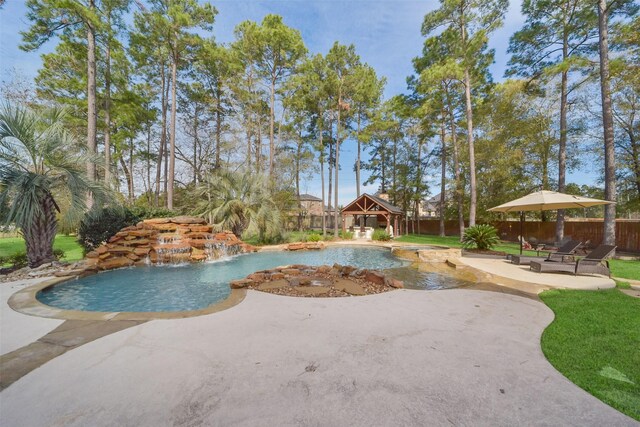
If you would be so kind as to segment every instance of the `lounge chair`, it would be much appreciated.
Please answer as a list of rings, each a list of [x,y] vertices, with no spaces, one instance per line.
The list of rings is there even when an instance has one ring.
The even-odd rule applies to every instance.
[[[556,251],[555,252],[551,252],[545,257],[521,255],[511,255],[511,263],[518,265],[529,265],[533,261],[543,262],[543,261],[566,262],[568,261],[573,262],[574,260],[573,256],[578,248],[581,244],[581,242],[573,240],[569,240]]]
[[[616,246],[612,245],[599,245],[597,248],[590,252],[587,256],[572,263],[537,261],[531,261],[530,266],[530,270],[538,272],[569,272],[575,275],[580,274],[602,274],[610,277],[610,273],[609,262],[605,259],[615,251]]]

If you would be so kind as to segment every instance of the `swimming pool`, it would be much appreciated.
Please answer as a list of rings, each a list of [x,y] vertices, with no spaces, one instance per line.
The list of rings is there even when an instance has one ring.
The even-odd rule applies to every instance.
[[[319,265],[336,263],[370,269],[387,269],[404,266],[406,262],[392,255],[388,249],[367,247],[330,247],[320,251],[306,251],[294,252],[268,251],[241,255],[209,263],[137,267],[110,271],[67,282],[44,289],[38,293],[37,299],[44,304],[63,309],[108,312],[149,312],[194,310],[203,308],[227,298],[230,292],[228,284],[231,280],[242,278],[253,272],[283,265],[294,264]]]

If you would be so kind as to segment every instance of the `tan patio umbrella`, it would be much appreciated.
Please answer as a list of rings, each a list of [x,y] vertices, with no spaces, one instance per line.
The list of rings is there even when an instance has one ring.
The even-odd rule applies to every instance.
[[[522,249],[524,214],[525,211],[536,211],[579,208],[584,208],[588,207],[616,203],[609,201],[589,198],[550,191],[542,190],[489,209],[487,211],[498,212],[520,212],[520,254],[522,254]]]

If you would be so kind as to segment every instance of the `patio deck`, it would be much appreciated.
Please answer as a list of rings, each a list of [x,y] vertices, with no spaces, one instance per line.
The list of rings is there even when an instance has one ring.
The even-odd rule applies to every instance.
[[[614,288],[616,285],[614,281],[608,277],[597,275],[575,275],[563,273],[539,273],[531,271],[528,265],[526,266],[512,264],[506,260],[481,258],[463,257],[458,260],[465,265],[481,271],[489,276],[487,279],[495,283],[510,286],[518,285],[530,293],[539,293],[548,289],[559,288],[589,290],[606,289]]]

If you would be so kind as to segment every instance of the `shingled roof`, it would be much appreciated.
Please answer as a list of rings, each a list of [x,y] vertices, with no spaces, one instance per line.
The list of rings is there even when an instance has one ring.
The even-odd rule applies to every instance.
[[[400,208],[391,204],[387,201],[379,197],[375,196],[365,193],[362,194],[362,195],[345,206],[341,211],[346,211],[350,207],[363,198],[366,197],[373,201],[385,210],[391,213],[396,214],[402,215],[404,211]]]

